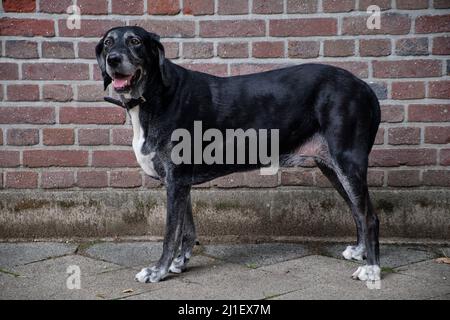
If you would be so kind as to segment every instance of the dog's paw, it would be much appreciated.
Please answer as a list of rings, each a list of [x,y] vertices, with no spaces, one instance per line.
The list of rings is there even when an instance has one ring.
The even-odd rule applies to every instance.
[[[169,271],[173,273],[180,273],[184,272],[187,268],[187,263],[189,259],[184,258],[186,257],[179,256],[173,260],[171,266],[169,267]]]
[[[352,274],[352,278],[356,280],[367,281],[379,281],[381,278],[381,270],[379,266],[377,265],[366,265],[358,268],[357,271]]]
[[[365,247],[362,245],[358,245],[360,246],[347,246],[347,247],[342,253],[343,257],[348,260],[352,260],[352,259],[360,261],[364,259],[365,251]]]
[[[143,283],[155,283],[160,281],[164,279],[167,273],[162,271],[162,270],[155,267],[151,267],[153,268],[143,268],[140,272],[136,274],[135,279],[137,281]]]

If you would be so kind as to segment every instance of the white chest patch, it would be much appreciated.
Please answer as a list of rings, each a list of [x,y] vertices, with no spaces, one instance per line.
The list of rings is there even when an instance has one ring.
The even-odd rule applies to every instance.
[[[154,168],[154,165],[152,160],[155,155],[155,152],[151,152],[150,154],[146,155],[142,154],[142,147],[145,142],[144,131],[140,124],[139,117],[139,112],[140,106],[138,105],[130,110],[129,113],[130,113],[133,130],[133,137],[132,144],[133,148],[137,161],[145,173],[153,177],[159,177]]]

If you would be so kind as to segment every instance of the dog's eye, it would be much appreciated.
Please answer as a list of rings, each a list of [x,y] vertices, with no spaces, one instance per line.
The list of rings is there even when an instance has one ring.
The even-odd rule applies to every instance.
[[[104,45],[108,47],[112,45],[112,43],[113,43],[111,39],[108,39],[104,40]]]
[[[140,39],[136,38],[132,38],[130,41],[130,44],[136,46],[141,44],[141,43]]]

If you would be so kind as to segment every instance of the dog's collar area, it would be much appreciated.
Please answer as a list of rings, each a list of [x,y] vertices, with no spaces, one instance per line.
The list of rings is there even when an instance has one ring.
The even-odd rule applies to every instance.
[[[142,96],[137,99],[132,99],[125,103],[120,100],[109,97],[104,97],[104,100],[107,102],[117,105],[126,109],[129,110],[136,106],[145,102],[146,101],[144,97],[143,98]]]

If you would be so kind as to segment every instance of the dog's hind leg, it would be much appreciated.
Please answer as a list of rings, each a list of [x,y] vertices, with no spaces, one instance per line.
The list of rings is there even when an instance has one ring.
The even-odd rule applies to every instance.
[[[192,213],[192,208],[191,197],[189,196],[186,213],[183,226],[183,234],[181,248],[180,253],[172,262],[171,266],[169,267],[169,271],[175,273],[180,273],[186,270],[190,257],[191,257],[193,248],[195,244],[196,239],[196,235],[195,226]]]

